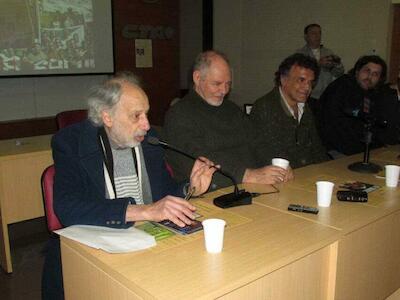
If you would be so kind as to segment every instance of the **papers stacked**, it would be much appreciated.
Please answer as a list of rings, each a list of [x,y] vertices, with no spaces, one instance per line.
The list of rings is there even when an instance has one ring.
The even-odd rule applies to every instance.
[[[103,250],[110,253],[125,253],[149,248],[155,246],[156,242],[154,237],[141,230],[132,227],[127,229],[117,229],[105,227],[82,225],[75,225],[55,231],[55,233],[94,248]]]

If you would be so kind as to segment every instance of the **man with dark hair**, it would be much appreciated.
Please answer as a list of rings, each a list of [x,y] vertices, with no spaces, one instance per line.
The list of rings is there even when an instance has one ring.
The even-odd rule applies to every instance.
[[[325,47],[321,43],[321,26],[315,23],[307,25],[304,29],[304,38],[306,42],[305,46],[297,50],[296,52],[301,53],[307,55],[316,59],[320,67],[320,74],[315,86],[310,96],[315,99],[319,99],[324,90],[334,79],[340,77],[344,72],[344,68],[339,57],[333,53],[333,51]]]
[[[306,165],[323,161],[328,159],[326,152],[322,145],[318,136],[313,115],[309,107],[306,102],[310,95],[314,82],[318,79],[319,68],[317,62],[314,58],[300,54],[293,54],[285,59],[280,65],[275,75],[275,79],[276,87],[267,94],[256,100],[251,111],[250,117],[254,124],[258,132],[258,156],[268,162],[274,157],[282,157],[288,159],[293,168],[301,167]]]
[[[166,116],[164,125],[165,137],[168,142],[193,155],[200,155],[208,157],[215,162],[221,165],[222,169],[231,174],[237,182],[271,184],[287,181],[292,175],[291,171],[271,165],[271,160],[260,165],[255,155],[256,146],[250,121],[237,105],[225,98],[229,92],[231,84],[231,70],[226,56],[216,51],[206,51],[198,55],[194,64],[193,73],[194,88],[181,100],[170,108]],[[174,171],[174,175],[179,179],[184,178],[189,175],[191,161],[184,156],[171,152],[167,152],[167,159]],[[212,188],[216,189],[232,185],[231,181],[217,172],[212,179]]]
[[[321,133],[321,137],[330,154],[335,157],[339,157],[343,155],[350,155],[364,151],[364,145],[365,125],[376,117],[380,107],[384,103],[380,100],[383,96],[383,86],[386,79],[387,66],[383,59],[375,55],[360,57],[354,67],[348,74],[344,75],[331,83],[320,98],[321,111],[318,117],[320,123]],[[375,138],[375,142],[371,146],[379,146]]]

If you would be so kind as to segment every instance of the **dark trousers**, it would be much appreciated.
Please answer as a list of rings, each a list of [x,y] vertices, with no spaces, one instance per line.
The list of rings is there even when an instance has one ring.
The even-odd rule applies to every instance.
[[[62,273],[61,255],[60,244],[60,238],[56,235],[52,235],[49,240],[46,246],[45,251],[45,260],[43,268],[42,279],[42,300],[63,300],[64,298],[63,280]]]

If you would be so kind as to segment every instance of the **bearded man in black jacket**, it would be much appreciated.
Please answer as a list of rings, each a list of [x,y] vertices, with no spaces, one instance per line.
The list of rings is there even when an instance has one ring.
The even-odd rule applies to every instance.
[[[377,117],[383,103],[381,99],[384,97],[383,86],[386,79],[387,66],[383,59],[375,55],[361,57],[356,63],[353,69],[347,74],[342,76],[330,84],[322,95],[319,102],[320,108],[318,115],[321,138],[329,152],[334,157],[338,157],[344,155],[350,155],[364,151],[364,143],[365,130],[368,123],[373,122],[372,127],[378,127]],[[376,139],[373,140],[372,147],[380,146],[382,144]]]

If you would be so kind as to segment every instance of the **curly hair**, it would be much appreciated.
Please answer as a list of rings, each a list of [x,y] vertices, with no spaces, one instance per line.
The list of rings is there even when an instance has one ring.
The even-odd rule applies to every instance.
[[[275,83],[277,87],[281,85],[281,76],[287,76],[291,70],[292,66],[297,66],[312,70],[315,76],[314,81],[316,82],[318,81],[319,71],[320,70],[317,62],[315,58],[298,53],[294,53],[296,54],[291,55],[283,60],[279,66],[278,70],[275,73]]]
[[[378,86],[382,85],[385,83],[387,74],[387,67],[386,63],[380,56],[374,55],[366,55],[359,58],[352,69],[348,72],[350,75],[355,77],[356,73],[362,69],[362,67],[369,63],[373,63],[381,66],[382,70],[381,71],[381,75],[378,84]]]

